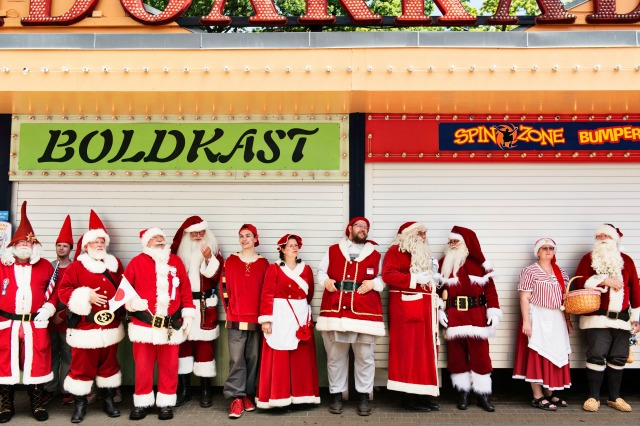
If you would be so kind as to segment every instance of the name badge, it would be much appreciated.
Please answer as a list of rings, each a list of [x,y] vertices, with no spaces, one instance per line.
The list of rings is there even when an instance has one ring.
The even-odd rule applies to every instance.
[[[374,268],[367,268],[366,273],[367,275],[371,275],[374,274]]]

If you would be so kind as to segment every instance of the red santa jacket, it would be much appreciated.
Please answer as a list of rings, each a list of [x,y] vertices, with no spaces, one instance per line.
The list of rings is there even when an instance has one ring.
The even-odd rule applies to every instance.
[[[355,291],[340,291],[330,292],[325,289],[321,304],[321,309],[316,328],[320,331],[349,331],[378,336],[385,336],[385,331],[381,299],[379,291],[372,290],[364,294],[359,294]],[[378,276],[381,256],[372,243],[366,242],[357,259],[351,261],[348,251],[348,240],[343,240],[338,244],[331,246],[328,251],[329,263],[327,273],[330,279],[340,282],[346,280],[352,280],[359,284],[364,280],[372,280]]]
[[[287,271],[278,263],[270,265],[266,273],[260,303],[260,312],[259,323],[273,322],[273,313],[274,299],[290,299],[295,300],[306,299],[308,304],[310,304],[314,293],[314,282],[312,270],[307,264],[299,265],[303,267],[299,276],[306,284],[306,288],[302,288],[292,277],[296,271]],[[305,322],[307,318],[298,318],[301,324]]]
[[[97,260],[84,253],[67,267],[58,289],[58,294],[61,302],[66,305],[72,313],[81,316],[80,322],[73,328],[67,328],[67,341],[70,346],[76,348],[103,348],[119,343],[124,337],[124,329],[117,314],[113,321],[105,326],[90,320],[87,315],[108,309],[108,303],[101,305],[91,304],[89,300],[92,289],[103,295],[109,300],[115,295],[123,273],[123,267],[119,259],[111,255],[107,255],[104,261]],[[109,280],[105,274],[109,275],[113,281]]]
[[[149,310],[152,315],[171,316],[181,309],[183,318],[195,318],[195,309],[189,281],[183,262],[177,255],[169,254],[168,263],[155,262],[152,257],[145,253],[141,253],[132,259],[125,270],[124,275],[136,291],[140,298],[148,301]],[[150,343],[155,345],[172,344],[180,344],[186,340],[186,336],[179,330],[173,330],[170,334],[166,328],[153,328],[151,324],[142,321],[136,317],[132,317],[128,327],[128,334],[131,341],[141,343]]]
[[[600,310],[616,312],[626,312],[630,309],[631,321],[637,321],[640,314],[640,286],[637,272],[634,262],[628,255],[621,253],[623,261],[623,267],[619,274],[623,283],[623,288],[616,292],[600,284],[610,276],[606,274],[598,274],[592,267],[591,253],[587,253],[581,260],[576,271],[576,276],[580,276],[572,284],[571,289],[589,288],[601,290]],[[580,329],[597,328],[613,328],[630,330],[630,322],[619,319],[613,319],[601,314],[594,313],[580,316]]]
[[[222,288],[221,293],[225,299],[226,323],[226,328],[245,330],[259,330],[258,321],[260,306],[260,299],[266,271],[270,263],[262,256],[250,264],[244,263],[237,253],[228,257],[224,264],[223,276],[221,284]]]
[[[25,366],[22,378],[22,384],[39,384],[48,382],[53,376],[51,371],[50,358],[51,353],[49,335],[47,328],[48,321],[32,321],[26,322],[0,317],[0,384],[7,384],[11,385],[20,383],[19,352],[20,343],[19,338],[19,332],[21,327],[24,334],[24,354]],[[16,264],[14,258],[4,255],[0,267],[0,309],[8,314],[34,316],[41,307],[45,307],[52,316],[55,312],[55,306],[57,302],[55,294],[45,304],[45,293],[50,279],[53,273],[53,268],[49,262],[43,259],[37,258],[29,264]],[[29,276],[30,269],[30,283],[22,283],[22,279]]]
[[[219,337],[219,328],[217,325],[218,312],[217,310],[218,298],[215,290],[219,284],[222,273],[222,267],[223,259],[219,250],[208,263],[203,259],[201,263],[188,266],[186,262],[185,265],[190,282],[190,291],[193,293],[200,293],[199,297],[194,296],[193,300],[196,310],[195,320],[187,339],[197,341],[213,341]],[[205,322],[208,324],[216,324],[215,328],[211,329],[201,329],[203,312],[205,315]],[[205,310],[202,305],[202,299],[209,300],[209,304],[214,305]]]
[[[464,310],[464,302],[460,305],[463,309],[448,307],[446,311],[448,318],[448,325],[446,336],[448,340],[463,337],[473,337],[483,339],[487,339],[495,333],[495,328],[487,325],[487,317],[502,318],[502,312],[499,305],[498,297],[493,278],[494,272],[485,270],[480,264],[468,258],[457,272],[457,277],[453,273],[448,277],[442,277],[444,284],[438,293],[442,296],[446,289],[448,303],[451,304],[454,300],[459,301],[465,297],[478,297],[482,295],[486,298],[486,305]],[[439,261],[441,271],[444,258]]]

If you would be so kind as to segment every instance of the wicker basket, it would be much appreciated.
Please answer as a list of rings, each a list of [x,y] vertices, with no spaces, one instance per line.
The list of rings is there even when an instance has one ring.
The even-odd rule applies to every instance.
[[[592,313],[599,309],[600,303],[601,292],[594,289],[584,289],[569,291],[572,281],[582,276],[576,276],[571,278],[566,288],[565,309],[566,313],[579,315]]]

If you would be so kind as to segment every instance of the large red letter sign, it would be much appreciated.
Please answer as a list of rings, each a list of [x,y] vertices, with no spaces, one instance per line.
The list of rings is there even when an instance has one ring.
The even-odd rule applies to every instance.
[[[399,26],[426,25],[431,25],[433,21],[431,17],[425,16],[424,11],[424,0],[402,0],[402,7],[403,10],[402,15],[395,18],[394,23]]]
[[[153,15],[145,10],[143,5],[142,0],[120,0],[123,7],[131,16],[135,20],[141,23],[149,25],[163,25],[174,21],[185,13],[191,4],[191,0],[169,0],[168,4],[163,12],[157,15]]]
[[[640,21],[640,4],[633,11],[623,14],[617,14],[615,0],[593,0],[593,5],[594,13],[586,16],[586,21],[593,24],[604,23],[634,23]]]
[[[442,13],[442,16],[437,18],[437,22],[440,24],[451,25],[474,25],[477,21],[477,17],[469,14],[460,2],[459,0],[434,0],[435,4]]]
[[[29,7],[29,15],[21,19],[21,23],[26,26],[31,25],[71,25],[82,20],[92,12],[97,4],[98,0],[76,0],[70,10],[59,16],[51,17],[51,0],[31,0]]]
[[[284,25],[288,22],[286,17],[278,13],[272,0],[250,0],[252,7],[255,12],[254,16],[249,17],[249,22],[263,26],[273,26]],[[211,11],[207,16],[201,17],[200,21],[202,25],[211,26],[227,26],[231,24],[231,18],[222,15],[227,0],[214,0]]]
[[[378,24],[382,22],[382,16],[377,14],[372,13],[366,3],[362,0],[339,0],[339,1],[345,12],[354,24],[367,25]],[[327,0],[306,0],[306,14],[298,19],[298,22],[302,24],[329,24],[335,22],[335,17],[327,14]]]
[[[539,24],[570,24],[575,22],[576,16],[568,13],[564,7],[560,0],[536,0],[536,1],[542,13],[535,18],[535,22]],[[500,0],[497,8],[495,14],[487,19],[487,24],[492,25],[514,25],[518,23],[518,18],[514,16],[510,16],[509,11],[511,4],[511,0]]]

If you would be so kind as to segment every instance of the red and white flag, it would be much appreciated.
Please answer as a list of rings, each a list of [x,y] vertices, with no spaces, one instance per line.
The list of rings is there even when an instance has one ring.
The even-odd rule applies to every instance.
[[[113,298],[108,301],[109,305],[109,310],[114,312],[123,305],[127,302],[133,298],[139,295],[137,293],[128,280],[123,276],[119,286]]]

